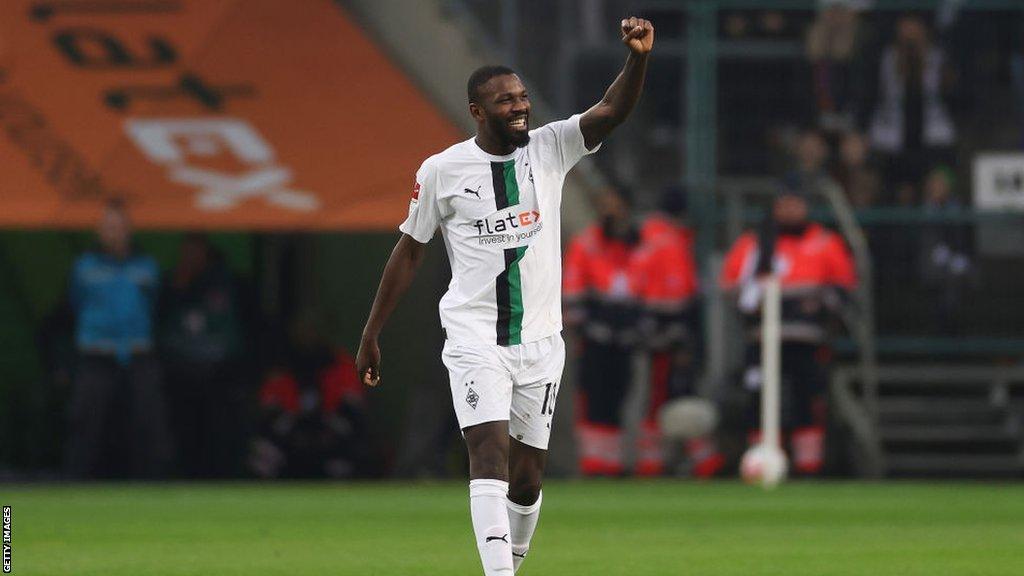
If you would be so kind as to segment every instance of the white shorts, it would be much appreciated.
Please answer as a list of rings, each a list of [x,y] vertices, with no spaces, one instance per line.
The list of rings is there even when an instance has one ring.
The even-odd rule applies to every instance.
[[[560,382],[565,361],[565,345],[561,335],[557,333],[544,339],[520,345],[504,346],[493,344],[465,345],[446,340],[443,348],[442,359],[449,372],[452,398],[460,429],[488,422],[508,420],[510,436],[529,446],[546,450]]]

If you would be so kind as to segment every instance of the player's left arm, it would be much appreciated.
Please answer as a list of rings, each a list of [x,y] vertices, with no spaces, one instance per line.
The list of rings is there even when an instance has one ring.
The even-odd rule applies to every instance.
[[[649,20],[633,17],[621,21],[622,42],[629,48],[629,54],[623,69],[609,87],[601,101],[585,112],[580,119],[580,127],[586,148],[591,151],[608,136],[610,132],[627,118],[637,103],[641,94],[647,69],[648,56],[653,46],[654,28]]]

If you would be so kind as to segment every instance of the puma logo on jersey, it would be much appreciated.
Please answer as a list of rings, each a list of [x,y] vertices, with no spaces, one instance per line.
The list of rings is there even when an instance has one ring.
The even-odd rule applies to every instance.
[[[473,190],[468,188],[464,188],[464,192],[468,194],[472,194],[476,196],[479,200],[481,198],[479,193],[480,187],[479,185],[476,190]]]

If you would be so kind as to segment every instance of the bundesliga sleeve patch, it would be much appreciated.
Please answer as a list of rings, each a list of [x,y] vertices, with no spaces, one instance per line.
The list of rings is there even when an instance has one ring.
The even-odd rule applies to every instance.
[[[419,195],[421,186],[420,183],[416,182],[414,186],[412,193],[412,200],[418,200]]]

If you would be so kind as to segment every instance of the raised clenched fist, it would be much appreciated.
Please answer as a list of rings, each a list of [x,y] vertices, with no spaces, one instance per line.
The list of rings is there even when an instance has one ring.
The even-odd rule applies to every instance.
[[[641,55],[649,53],[652,49],[654,37],[654,28],[650,21],[641,18],[633,17],[621,20],[621,30],[623,43],[635,54]]]

